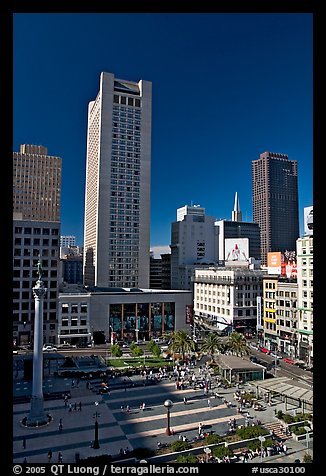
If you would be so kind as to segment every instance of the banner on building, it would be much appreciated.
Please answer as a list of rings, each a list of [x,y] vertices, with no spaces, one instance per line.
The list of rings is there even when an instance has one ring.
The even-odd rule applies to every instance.
[[[225,261],[248,261],[249,257],[249,238],[225,238]]]
[[[193,305],[186,305],[186,324],[193,324]]]
[[[309,207],[305,207],[304,210],[304,234],[307,236],[312,236],[313,234],[313,207],[311,206]]]
[[[261,296],[258,296],[257,299],[257,322],[256,329],[257,327],[257,332],[262,329],[263,329],[262,320],[262,300]]]
[[[285,251],[284,253],[280,252],[268,252],[267,256],[268,274],[280,275],[288,278],[297,277],[297,270],[296,251]]]

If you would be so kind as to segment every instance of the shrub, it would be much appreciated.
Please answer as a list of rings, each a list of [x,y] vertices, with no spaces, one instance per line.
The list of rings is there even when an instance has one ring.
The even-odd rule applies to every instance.
[[[260,426],[256,425],[254,426],[242,428],[237,428],[236,433],[241,439],[248,439],[256,437],[263,435],[267,435],[268,431]]]
[[[215,448],[212,451],[213,456],[219,459],[221,459],[226,456],[232,457],[231,456],[233,455],[233,451],[230,449],[224,446],[219,446]]]
[[[277,413],[276,417],[279,419],[283,419],[283,415],[284,415],[282,410],[278,410]]]
[[[205,444],[209,445],[212,444],[217,444],[224,440],[223,439],[220,435],[208,435],[205,439]]]
[[[313,459],[312,455],[308,454],[310,453],[305,453],[303,457],[303,462],[306,463],[312,463],[313,461]]]
[[[302,435],[306,433],[306,431],[304,427],[297,427],[290,430],[296,435]]]
[[[181,441],[174,441],[170,446],[171,450],[174,452],[176,452],[190,449],[191,445],[187,442]]]
[[[284,414],[283,417],[283,421],[288,424],[291,423],[295,422],[294,421],[294,417],[288,414]]]
[[[177,458],[176,462],[179,463],[188,463],[192,464],[194,463],[198,463],[198,460],[196,456],[189,454],[187,455],[179,455]]]

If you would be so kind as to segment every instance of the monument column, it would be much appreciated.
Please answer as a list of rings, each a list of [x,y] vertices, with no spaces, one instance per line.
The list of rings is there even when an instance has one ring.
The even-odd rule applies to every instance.
[[[35,301],[34,339],[33,358],[33,372],[32,395],[30,412],[27,418],[27,426],[37,426],[47,424],[48,419],[44,411],[43,384],[43,303],[44,297],[47,291],[41,278],[42,276],[42,266],[39,260],[38,269],[39,278],[36,283],[35,287],[33,287],[33,293]]]

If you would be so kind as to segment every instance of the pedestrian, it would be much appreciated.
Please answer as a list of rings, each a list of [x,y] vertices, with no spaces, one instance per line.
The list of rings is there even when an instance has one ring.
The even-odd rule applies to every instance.
[[[62,422],[60,421],[58,426],[59,432],[61,432],[63,428]]]
[[[52,456],[53,455],[52,450],[49,450],[48,453],[48,461],[51,462]]]
[[[75,385],[75,384],[74,380],[72,380],[71,385],[73,388]]]
[[[285,456],[287,453],[287,448],[286,444],[283,444],[283,450]]]
[[[142,405],[142,410],[144,411],[146,406],[145,402],[143,402]]]
[[[59,452],[58,455],[58,463],[62,463],[63,461],[63,457],[61,452]]]
[[[27,438],[23,437],[22,446],[23,444],[23,449],[26,449],[26,439]]]
[[[186,405],[187,403],[187,399],[185,396],[183,399],[184,404]]]
[[[74,410],[77,411],[77,402],[75,402],[74,405]]]
[[[208,398],[207,403],[208,407],[211,408],[211,400],[209,399]]]
[[[72,405],[73,404],[69,403],[69,410],[67,411],[71,412],[72,410]]]
[[[27,458],[25,457],[23,461],[23,464],[26,464],[27,462]]]
[[[79,405],[79,411],[83,410],[82,409],[82,403],[80,400]]]

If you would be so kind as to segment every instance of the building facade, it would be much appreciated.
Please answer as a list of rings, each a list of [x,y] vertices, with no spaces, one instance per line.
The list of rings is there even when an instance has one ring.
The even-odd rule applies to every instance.
[[[160,290],[120,288],[109,289],[75,290],[68,286],[62,289],[59,295],[59,334],[58,338],[60,342],[76,343],[84,343],[92,341],[97,344],[101,335],[103,341],[128,341],[149,340],[180,329],[190,329],[186,319],[187,307],[192,305],[191,292],[176,290]]]
[[[298,291],[298,312],[299,316],[298,323],[298,350],[300,359],[305,360],[309,366],[313,364],[313,236],[305,236],[297,240],[297,269]]]
[[[293,160],[289,160],[287,155],[277,153],[265,152],[260,155],[260,159],[252,161],[252,191],[253,213],[253,221],[259,224],[261,236],[261,257],[263,266],[267,264],[267,253],[271,251],[294,251],[296,248],[296,241],[299,236],[298,197],[298,184],[297,161]]]
[[[67,247],[76,246],[76,237],[72,235],[62,235],[60,238],[60,247]]]
[[[100,78],[100,90],[95,100],[89,103],[88,114],[84,240],[84,283],[89,286],[112,287],[149,287],[150,215],[151,133],[152,83],[147,81],[134,82],[116,79],[113,74],[102,72]]]
[[[44,326],[43,338],[44,342],[55,343],[57,336],[57,305],[58,295],[59,249],[60,223],[30,220],[13,220],[13,337],[13,341],[18,345],[25,345],[33,342],[35,309],[35,304],[32,289],[35,285],[38,278],[37,271],[37,263],[41,258],[43,270],[42,280],[47,291],[44,300],[43,312]]]
[[[270,350],[283,352],[293,358],[298,358],[298,336],[297,332],[298,324],[297,304],[298,290],[298,286],[296,278],[288,278],[277,275],[265,275],[263,279],[263,345]]]
[[[210,264],[214,264],[218,261],[217,250],[217,237],[214,225],[215,218],[210,216],[205,216],[205,209],[199,206],[187,206],[177,209],[177,221],[172,223],[171,232],[171,285],[172,289],[179,289],[192,290],[192,279],[196,265]]]
[[[194,286],[194,319],[195,325],[203,329],[214,331],[221,333],[226,332],[230,333],[233,329],[239,332],[255,332],[257,323],[257,297],[261,296],[262,290],[262,282],[263,272],[260,270],[253,270],[248,268],[235,266],[226,268],[212,267],[209,269],[195,271]]]
[[[62,161],[61,157],[51,156],[48,155],[48,148],[41,146],[24,144],[20,146],[20,152],[13,152],[13,214],[20,213],[23,220],[28,220],[60,222],[60,207],[61,185]]]

